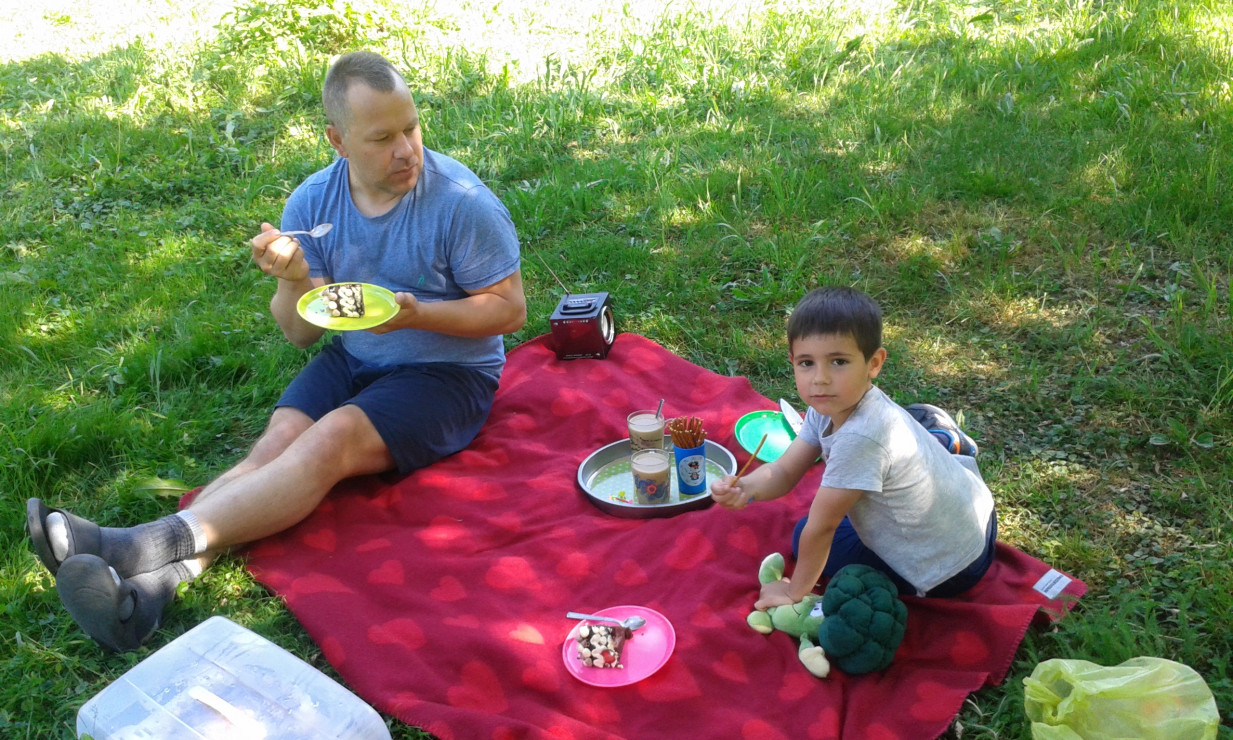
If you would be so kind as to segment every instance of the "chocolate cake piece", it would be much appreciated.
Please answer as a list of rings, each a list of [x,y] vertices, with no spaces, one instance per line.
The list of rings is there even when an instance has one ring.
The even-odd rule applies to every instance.
[[[363,291],[361,283],[340,283],[328,286],[322,291],[321,299],[328,315],[332,317],[359,318],[365,315]]]
[[[603,668],[622,668],[621,655],[625,642],[633,635],[629,629],[618,625],[599,625],[583,623],[577,632],[578,654],[584,666]]]

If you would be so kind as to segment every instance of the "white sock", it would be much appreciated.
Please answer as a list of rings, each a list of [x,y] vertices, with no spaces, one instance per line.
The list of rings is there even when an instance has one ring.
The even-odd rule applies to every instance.
[[[63,515],[58,512],[52,512],[47,516],[45,524],[45,533],[53,554],[57,561],[62,561],[69,556],[68,531],[67,523]]]
[[[206,551],[208,547],[204,530],[195,513],[188,509],[184,509],[175,514],[182,518],[188,524],[193,536],[193,554],[200,554]],[[195,558],[190,560],[196,562]]]

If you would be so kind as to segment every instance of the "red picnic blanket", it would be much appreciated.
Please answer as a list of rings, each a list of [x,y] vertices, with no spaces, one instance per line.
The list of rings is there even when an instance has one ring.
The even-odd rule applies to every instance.
[[[771,551],[790,553],[790,534],[820,480],[821,465],[787,497],[734,512],[715,506],[663,518],[623,519],[599,510],[575,482],[579,466],[592,451],[626,436],[625,415],[666,398],[665,414],[700,416],[711,439],[734,453],[739,464],[749,458],[732,436],[736,420],[750,411],[776,408],[744,378],[712,374],[638,335],[620,334],[606,360],[557,361],[548,335],[511,350],[490,419],[470,448],[401,479],[371,476],[344,481],[302,524],[248,548],[249,567],[258,580],[280,595],[349,686],[375,707],[447,740],[480,738],[578,740],[719,737],[753,740],[855,738],[884,740],[934,738],[945,731],[969,693],[1002,681],[1029,623],[1061,617],[1086,586],[1072,579],[1055,599],[1046,586],[1066,584],[1066,575],[1003,543],[985,581],[960,599],[908,599],[907,634],[890,668],[877,674],[815,678],[799,664],[793,637],[757,634],[744,622],[758,591],[758,563]],[[563,644],[575,622],[564,617],[567,610],[593,612],[617,605],[643,605],[664,615],[675,630],[676,646],[661,669],[632,685],[599,688],[576,679],[564,664]]]

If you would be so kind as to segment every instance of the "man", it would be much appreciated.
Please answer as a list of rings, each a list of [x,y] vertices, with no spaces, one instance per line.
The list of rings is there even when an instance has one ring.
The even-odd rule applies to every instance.
[[[314,344],[326,331],[300,317],[296,304],[306,292],[331,282],[369,282],[394,290],[398,310],[388,322],[366,331],[347,331],[335,336],[289,385],[248,457],[203,488],[184,511],[131,528],[104,528],[30,498],[26,523],[36,553],[57,578],[57,590],[70,615],[94,639],[115,650],[134,650],[154,631],[179,582],[193,578],[218,552],[280,532],[307,517],[336,483],[347,477],[396,469],[406,474],[466,447],[487,418],[504,361],[502,334],[520,329],[526,316],[517,237],[507,210],[473,173],[455,160],[423,147],[417,109],[403,79],[388,61],[375,53],[356,52],[337,59],[322,87],[328,139],[340,157],[300,185],[285,203],[282,230],[306,230],[325,222],[335,227],[322,237],[294,241],[266,222],[251,242],[253,260],[278,283],[269,309],[289,342],[301,348]]]

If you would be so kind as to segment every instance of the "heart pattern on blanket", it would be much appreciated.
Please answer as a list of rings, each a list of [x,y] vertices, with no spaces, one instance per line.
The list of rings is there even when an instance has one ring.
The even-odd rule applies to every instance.
[[[949,693],[948,687],[940,682],[930,681],[922,681],[915,688],[915,699],[909,709],[911,716],[923,722],[936,722],[947,719],[951,714],[946,699]]]
[[[721,678],[740,683],[748,683],[749,679],[745,669],[744,661],[738,653],[732,652],[726,652],[719,662],[713,664],[713,671]]]
[[[490,711],[500,713],[508,709],[508,703],[505,697],[503,686],[498,676],[488,663],[480,660],[470,660],[462,668],[462,684],[447,689],[447,698],[450,705],[466,709]]]
[[[378,568],[370,572],[366,579],[368,583],[377,584],[400,585],[404,583],[404,572],[402,563],[397,560],[387,560],[381,564]]]
[[[889,669],[875,675],[814,677],[799,663],[796,640],[780,633],[760,635],[744,622],[758,594],[757,567],[770,552],[790,553],[792,526],[806,511],[822,476],[820,464],[788,496],[739,511],[708,507],[673,516],[630,520],[598,510],[576,483],[578,466],[591,452],[627,436],[626,413],[665,401],[665,414],[700,416],[711,441],[730,450],[742,465],[750,455],[736,443],[733,426],[744,413],[776,407],[744,378],[712,373],[637,335],[619,334],[606,360],[557,361],[549,335],[511,350],[488,421],[468,449],[403,477],[367,476],[341,482],[302,524],[247,548],[248,566],[259,580],[282,597],[347,685],[378,709],[446,740],[639,740],[650,737],[730,737],[742,740],[918,740],[943,734],[969,693],[1002,681],[1028,626],[1061,617],[1086,588],[1074,580],[1057,599],[1047,599],[1032,588],[1049,566],[1003,543],[988,576],[967,595],[949,600],[908,598],[907,634]],[[656,610],[671,624],[676,644],[651,675],[628,686],[588,685],[568,667],[570,610],[590,611],[633,604]]]
[[[691,570],[703,563],[716,557],[715,548],[705,534],[698,530],[690,528],[682,531],[675,540],[671,549],[664,558],[665,564],[672,568],[685,571]]]
[[[632,560],[623,560],[614,578],[615,585],[623,587],[632,587],[644,585],[651,581],[645,570],[636,562]]]
[[[452,602],[461,600],[466,598],[467,594],[466,589],[459,579],[452,576],[445,576],[440,579],[437,586],[428,593],[434,600],[442,602]]]
[[[306,533],[301,540],[309,547],[329,553],[335,552],[337,545],[337,534],[334,530],[328,529],[324,529],[313,532]]]
[[[368,639],[378,645],[398,645],[413,650],[423,647],[427,642],[424,632],[415,620],[408,618],[397,618],[381,624],[371,626],[368,631]]]
[[[738,551],[750,556],[754,557],[758,556],[758,538],[755,532],[749,526],[739,526],[727,534],[725,540],[728,545]]]
[[[541,659],[525,669],[522,674],[522,682],[526,687],[536,690],[548,692],[556,691],[560,684],[560,677],[555,664]]]
[[[794,702],[799,701],[813,692],[816,687],[816,679],[812,675],[804,672],[789,672],[784,675],[782,684],[777,694],[780,701],[787,702]]]

